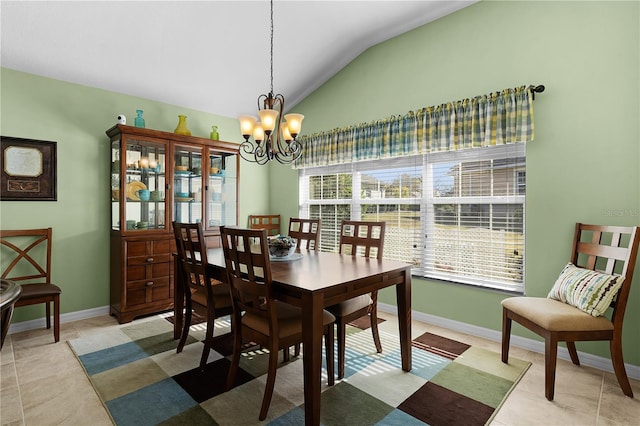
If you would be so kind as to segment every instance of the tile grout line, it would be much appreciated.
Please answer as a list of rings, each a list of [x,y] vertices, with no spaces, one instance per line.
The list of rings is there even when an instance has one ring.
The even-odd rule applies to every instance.
[[[12,363],[16,380],[16,384],[20,406],[20,413],[22,425],[26,425],[24,409],[24,405],[22,393],[22,388],[19,379],[16,362],[16,354],[14,349],[13,340],[11,340],[11,348],[13,361]]]
[[[595,425],[597,426],[600,422],[600,412],[602,404],[603,395],[605,387],[605,374],[603,371],[602,376],[601,385],[596,412]]]

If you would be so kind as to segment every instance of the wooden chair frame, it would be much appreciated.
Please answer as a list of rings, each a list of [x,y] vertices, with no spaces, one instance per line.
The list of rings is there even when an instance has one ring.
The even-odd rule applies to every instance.
[[[321,223],[320,219],[312,219],[290,218],[288,235],[297,240],[297,244],[296,251],[299,252],[302,248],[309,250],[318,251],[320,243],[320,235]]]
[[[383,253],[386,222],[364,221],[341,221],[341,227],[339,249],[339,253],[343,254],[347,252],[356,257],[361,250],[363,257],[372,257],[374,250],[376,259],[382,259]],[[338,379],[344,379],[346,340],[346,325],[350,322],[369,314],[374,344],[378,353],[382,353],[382,349],[377,322],[377,290],[370,294],[371,301],[366,306],[346,314],[342,312],[350,300],[327,308],[336,318],[338,349]],[[375,230],[378,235],[377,239],[374,235]]]
[[[280,234],[281,228],[281,215],[249,215],[249,229],[266,229],[269,236],[277,235]]]
[[[55,343],[60,341],[60,299],[61,289],[56,285],[51,283],[51,262],[52,228],[44,228],[42,229],[12,230],[0,230],[0,243],[3,247],[3,262],[8,262],[0,278],[10,280],[20,284],[22,288],[21,294],[14,306],[18,307],[45,303],[46,315],[45,320],[47,329],[51,329],[51,309],[49,305],[53,304],[53,326]],[[24,267],[33,272],[26,275],[21,275]],[[8,251],[13,257],[11,261],[7,261]],[[38,252],[45,246],[43,254]]]
[[[207,323],[203,350],[199,367],[204,370],[213,342],[214,323],[216,318],[232,314],[233,310],[229,285],[213,278],[213,271],[207,260],[207,248],[201,224],[182,223],[172,222],[173,226],[179,265],[185,289],[185,314],[183,328],[177,350],[177,354],[182,351],[187,339],[192,319],[193,304],[205,307]],[[199,295],[205,293],[204,301]]]
[[[234,332],[234,349],[227,382],[227,390],[233,387],[239,364],[243,339],[252,341],[269,349],[269,357],[267,379],[259,419],[265,420],[272,396],[275,382],[279,351],[302,342],[301,309],[275,299],[271,290],[272,278],[266,229],[258,230],[227,228],[223,226],[220,229],[227,273],[233,297],[233,307],[232,328]],[[325,326],[324,333],[327,361],[327,368],[329,385],[334,385],[333,354],[334,341],[333,328],[333,316],[325,311]]]
[[[591,270],[596,270],[609,274],[618,274],[625,277],[621,288],[612,304],[611,317],[594,317],[568,305],[551,299],[516,297],[503,300],[502,349],[502,362],[507,363],[508,359],[511,328],[512,320],[517,322],[545,339],[545,396],[550,402],[554,397],[555,377],[558,342],[565,342],[572,361],[575,365],[580,365],[575,344],[576,341],[591,341],[602,340],[609,341],[612,362],[617,379],[625,395],[634,397],[624,366],[622,347],[623,320],[632,281],[640,239],[639,227],[605,226],[589,225],[577,223],[570,258],[570,262],[579,267]],[[567,316],[578,322],[567,329],[559,329],[554,324],[554,320],[567,322]],[[539,318],[540,306],[544,309],[545,322],[554,326],[547,328],[534,318]],[[528,305],[532,302],[538,306],[537,313],[532,313]],[[621,247],[625,234],[630,239],[627,247]]]

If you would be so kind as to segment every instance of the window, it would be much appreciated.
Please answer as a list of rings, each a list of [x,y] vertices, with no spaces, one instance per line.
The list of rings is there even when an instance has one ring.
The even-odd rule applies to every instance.
[[[413,275],[516,292],[524,292],[524,273],[525,144],[515,144],[495,147],[437,153],[416,156],[304,169],[300,170],[300,216],[322,219],[321,251],[338,251],[339,229],[341,220],[384,220],[387,224],[384,257],[408,262],[414,265]]]

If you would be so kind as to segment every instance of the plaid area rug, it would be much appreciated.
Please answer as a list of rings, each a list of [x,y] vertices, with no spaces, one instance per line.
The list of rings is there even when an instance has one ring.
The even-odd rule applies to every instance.
[[[215,336],[219,335],[204,372],[198,369],[204,333],[203,324],[192,326],[188,341],[182,353],[176,354],[177,341],[172,340],[172,324],[159,315],[112,328],[98,335],[68,341],[116,425],[252,425],[256,424],[287,425],[304,424],[302,357],[291,357],[291,361],[281,364],[277,372],[275,388],[267,419],[262,423],[257,420],[266,380],[268,352],[249,343],[245,346],[235,387],[226,393],[224,389],[229,366],[231,343],[228,317],[216,320]],[[325,369],[323,369],[321,420],[323,425],[483,425],[490,421],[518,381],[531,365],[527,362],[512,358],[507,366],[500,361],[500,354],[425,332],[412,341],[413,370],[407,373],[402,371],[397,331],[390,325],[379,329],[384,353],[376,353],[370,331],[348,326],[345,379],[328,388]]]

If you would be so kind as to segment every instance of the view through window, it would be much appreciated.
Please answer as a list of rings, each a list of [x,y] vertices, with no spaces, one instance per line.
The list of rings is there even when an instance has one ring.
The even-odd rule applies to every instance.
[[[524,289],[524,223],[526,176],[524,143],[494,147],[437,153],[399,158],[304,169],[300,170],[300,217],[318,218],[322,220],[320,250],[338,252],[340,222],[345,219],[386,221],[384,257],[408,262],[413,265],[413,275],[522,293]]]

